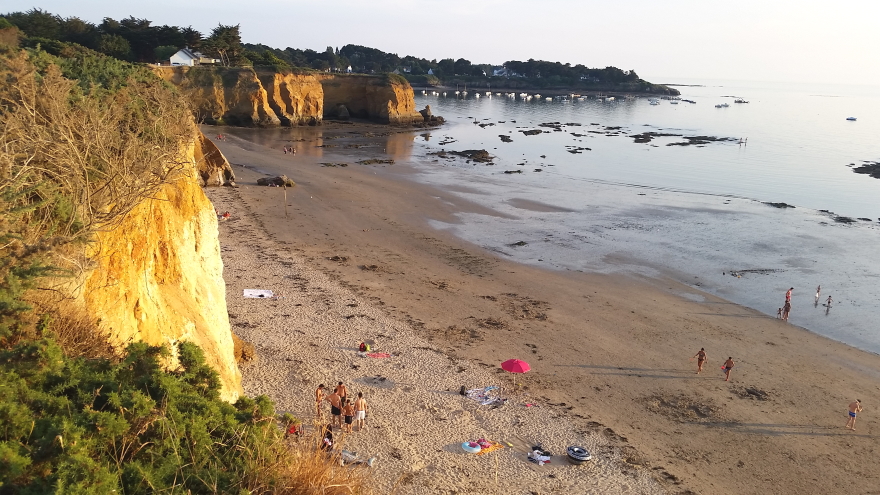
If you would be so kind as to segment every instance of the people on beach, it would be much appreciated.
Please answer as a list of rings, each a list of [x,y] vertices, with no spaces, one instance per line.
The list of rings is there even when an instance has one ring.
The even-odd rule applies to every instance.
[[[735,365],[735,363],[732,358],[733,357],[729,357],[725,362],[723,367],[722,370],[725,371],[726,376],[725,381],[729,381],[730,375],[732,369]]]
[[[333,393],[329,395],[326,399],[331,405],[331,426],[335,424],[341,427],[342,425],[342,419],[341,415],[342,403],[340,396],[334,391]]]
[[[347,389],[345,385],[340,381],[335,389],[335,393],[340,397],[342,403],[344,403],[347,398]]]
[[[831,296],[829,295],[826,301],[826,307],[830,308],[832,304],[833,301]]]
[[[848,414],[849,418],[845,426],[848,429],[855,430],[855,425],[857,414],[863,410],[861,404],[861,400],[857,399],[857,400],[849,404],[848,409]]]
[[[345,399],[342,412],[344,418],[345,428],[346,433],[352,433],[352,427],[354,415],[354,406],[350,399]]]
[[[815,299],[816,303],[818,303],[819,297],[820,299],[821,285],[819,285],[816,290]]]
[[[325,384],[320,384],[315,392],[315,413],[318,419],[322,419],[323,414],[322,411],[322,404],[325,399]]]
[[[698,367],[697,374],[701,373],[703,366],[707,359],[707,355],[703,347],[698,352],[694,357],[697,358],[697,363]]]
[[[777,312],[777,319],[781,319],[782,317],[782,308],[780,307]]]
[[[322,435],[322,439],[321,443],[320,448],[326,452],[330,452],[333,448],[333,444],[332,423],[323,427]]]
[[[363,397],[363,393],[358,391],[358,398],[354,404],[355,415],[354,419],[357,425],[358,431],[362,431],[364,427],[366,416],[366,412],[370,409],[366,401]]]
[[[787,321],[788,319],[791,308],[791,304],[790,301],[786,301],[782,309],[782,317],[783,321]]]
[[[786,302],[790,302],[792,294],[793,288],[792,286],[787,292],[786,291],[785,298]]]

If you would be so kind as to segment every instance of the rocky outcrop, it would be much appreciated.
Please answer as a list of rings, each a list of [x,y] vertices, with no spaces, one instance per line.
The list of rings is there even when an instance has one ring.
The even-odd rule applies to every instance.
[[[412,87],[404,78],[389,76],[351,75],[345,74],[322,75],[318,76],[323,87],[325,109],[332,109],[341,104],[345,106],[352,117],[366,118],[389,124],[406,124],[424,121],[424,117],[416,110]]]
[[[259,73],[257,74],[261,83],[266,91],[269,105],[279,119],[281,124],[290,126],[301,125],[316,125],[322,122],[324,111],[324,98],[323,87],[314,76],[306,74]]]
[[[74,283],[74,295],[107,333],[115,347],[120,348],[133,341],[142,341],[155,345],[172,345],[182,340],[194,342],[203,349],[207,361],[220,375],[223,399],[234,401],[241,392],[241,376],[235,360],[233,339],[226,308],[223,268],[218,237],[218,223],[214,208],[199,186],[196,156],[211,156],[210,141],[198,134],[182,153],[186,166],[182,175],[136,206],[115,228],[97,233],[86,254],[89,268]],[[174,366],[174,356],[169,365]]]
[[[351,117],[362,118],[390,124],[406,124],[424,122],[424,117],[415,107],[413,89],[405,79],[389,75],[383,76],[315,73],[286,74],[270,72],[257,72],[247,68],[196,67],[156,67],[155,71],[160,77],[180,87],[187,95],[199,120],[206,123],[251,126],[298,125],[318,125],[325,117],[338,118],[340,108],[344,107]]]
[[[223,154],[211,140],[207,138],[199,130],[193,152],[193,158],[195,161],[198,174],[198,181],[200,186],[213,186],[234,185],[235,177],[231,166]]]
[[[248,126],[279,126],[281,121],[269,104],[268,95],[261,82],[253,70],[244,68],[191,67],[179,66],[155,68],[155,72],[165,80],[178,86],[184,91],[193,107],[197,119],[208,124],[222,124]]]

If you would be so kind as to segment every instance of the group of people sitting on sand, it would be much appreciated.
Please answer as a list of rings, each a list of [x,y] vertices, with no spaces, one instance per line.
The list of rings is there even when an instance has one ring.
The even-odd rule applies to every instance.
[[[284,146],[283,149],[284,154],[287,154],[296,155],[296,148],[295,148],[292,146]]]

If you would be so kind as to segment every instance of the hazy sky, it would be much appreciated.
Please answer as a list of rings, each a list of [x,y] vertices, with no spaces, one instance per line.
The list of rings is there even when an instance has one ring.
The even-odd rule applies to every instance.
[[[880,12],[880,0],[840,0],[835,2],[804,0],[619,0],[615,1],[569,0],[312,0],[213,1],[5,0],[0,11],[27,10],[34,7],[95,22],[106,16],[120,19],[131,15],[152,20],[154,24],[191,25],[205,34],[218,24],[240,24],[243,41],[283,48],[288,46],[322,51],[328,46],[339,47],[348,43],[364,45],[403,55],[411,55],[432,59],[464,57],[475,63],[500,64],[507,60],[543,59],[597,67],[610,65],[633,70],[651,82],[675,82],[675,78],[706,78],[775,81],[848,83],[880,85],[880,39],[877,28]]]

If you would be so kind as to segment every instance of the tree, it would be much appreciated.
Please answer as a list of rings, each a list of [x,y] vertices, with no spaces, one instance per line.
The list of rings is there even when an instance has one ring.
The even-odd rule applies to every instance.
[[[169,60],[171,56],[175,54],[180,49],[176,46],[172,45],[164,45],[157,47],[154,51],[156,60],[160,62],[164,61]]]
[[[186,46],[194,50],[200,50],[202,43],[202,35],[199,31],[189,26],[180,30],[180,31]]]
[[[459,75],[466,75],[470,74],[471,70],[471,62],[465,59],[461,58],[454,62],[454,68],[453,73]]]
[[[6,19],[21,30],[27,37],[37,37],[51,39],[59,39],[61,19],[56,15],[50,13],[37,8],[24,12],[16,12],[5,15]]]
[[[130,45],[126,39],[121,36],[114,34],[101,34],[98,44],[98,51],[107,55],[123,60],[128,60],[131,56],[131,50]]]
[[[212,30],[210,36],[204,41],[203,48],[210,54],[217,55],[225,66],[229,66],[238,59],[243,50],[241,43],[240,30],[240,25],[228,26],[220,24]]]

